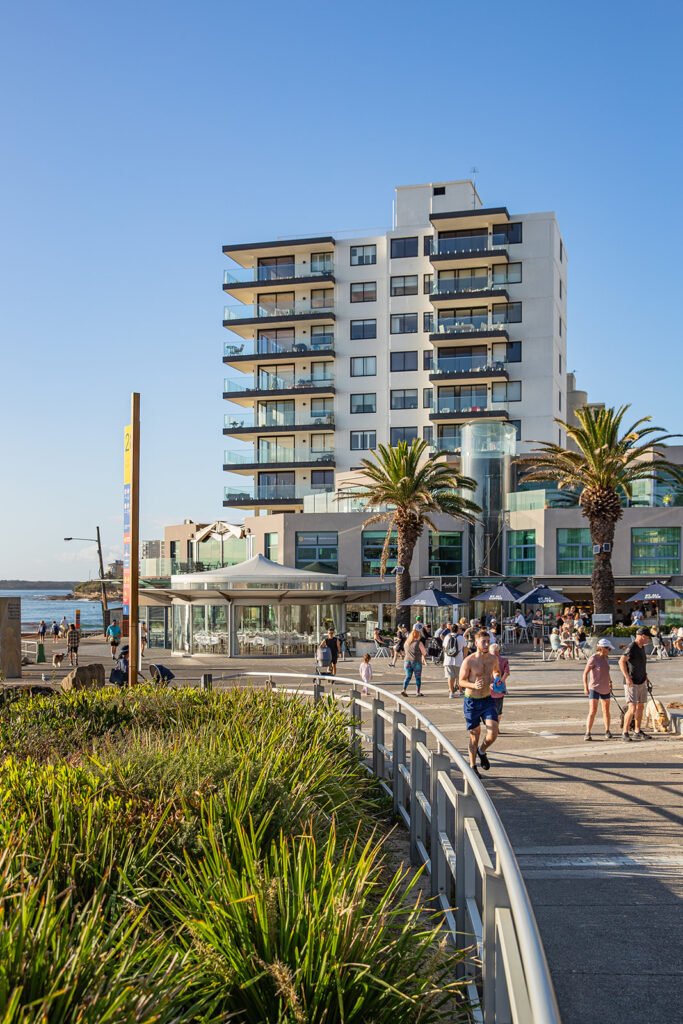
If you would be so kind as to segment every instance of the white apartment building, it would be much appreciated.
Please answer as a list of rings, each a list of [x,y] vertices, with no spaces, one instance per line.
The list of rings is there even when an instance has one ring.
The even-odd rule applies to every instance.
[[[566,345],[567,257],[554,213],[511,214],[505,207],[484,208],[471,180],[397,187],[393,229],[381,235],[341,238],[329,235],[226,245],[223,249],[234,265],[225,275],[224,290],[238,302],[226,307],[223,323],[232,334],[224,349],[224,362],[231,370],[223,389],[230,411],[225,414],[224,434],[232,440],[223,463],[233,482],[226,486],[224,506],[251,512],[303,511],[305,496],[335,491],[335,474],[349,472],[378,444],[424,437],[438,450],[459,454],[462,425],[474,421],[508,421],[515,427],[520,452],[529,440],[562,440],[552,417],[567,415]]]

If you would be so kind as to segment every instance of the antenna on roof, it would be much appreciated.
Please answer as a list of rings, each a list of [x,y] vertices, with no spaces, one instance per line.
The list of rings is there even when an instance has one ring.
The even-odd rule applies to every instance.
[[[472,182],[474,189],[475,195],[473,195],[473,208],[476,208],[476,178],[478,171],[475,165],[471,168]]]

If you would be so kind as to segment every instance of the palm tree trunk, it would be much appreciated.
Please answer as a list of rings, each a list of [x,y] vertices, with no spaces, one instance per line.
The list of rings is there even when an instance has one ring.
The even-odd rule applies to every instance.
[[[403,567],[403,573],[396,573],[396,617],[397,625],[403,625],[410,626],[410,607],[399,607],[401,601],[409,599],[411,592],[411,584],[410,567],[417,538],[400,526],[397,527],[397,565]]]
[[[594,546],[600,545],[600,552],[594,555],[594,564],[591,579],[594,607],[594,612],[601,614],[605,613],[614,615],[615,601],[615,591],[612,567],[612,552],[615,528],[615,523],[602,517],[594,519],[589,519],[591,538]],[[609,544],[609,551],[603,551],[604,544]]]

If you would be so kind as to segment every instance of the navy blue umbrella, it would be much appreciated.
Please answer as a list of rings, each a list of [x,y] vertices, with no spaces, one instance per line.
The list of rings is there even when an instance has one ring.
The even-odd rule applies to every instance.
[[[471,600],[478,601],[486,601],[517,602],[523,596],[521,592],[512,587],[510,587],[505,584],[500,584],[493,587],[481,594],[474,596]]]
[[[570,604],[571,600],[562,594],[548,587],[542,586],[538,586],[518,599],[520,603],[535,604]]]
[[[631,597],[627,599],[627,602],[638,602],[648,600],[678,600],[683,599],[683,594],[659,582],[655,581]]]
[[[437,589],[430,588],[422,591],[410,598],[399,603],[399,607],[404,606],[439,607],[461,604],[465,603],[462,599]]]

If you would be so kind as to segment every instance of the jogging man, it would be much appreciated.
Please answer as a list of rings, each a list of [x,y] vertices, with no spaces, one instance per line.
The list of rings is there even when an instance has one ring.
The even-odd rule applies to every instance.
[[[454,699],[456,695],[456,682],[463,660],[466,644],[460,628],[452,623],[449,632],[443,635],[444,673],[449,689],[449,699]]]
[[[610,728],[610,701],[612,690],[609,668],[609,651],[614,649],[609,640],[603,638],[598,640],[596,653],[590,657],[584,670],[583,677],[584,693],[589,699],[589,709],[586,725],[585,741],[592,741],[591,729],[595,719],[599,702],[601,703],[606,739],[612,739]]]
[[[486,751],[495,741],[498,734],[498,712],[491,694],[491,683],[498,670],[498,659],[489,653],[490,636],[488,630],[479,630],[475,637],[476,651],[464,658],[459,677],[459,687],[465,690],[463,709],[469,736],[469,753],[470,765],[478,776],[476,761],[478,753],[481,766],[485,771],[491,767]],[[482,721],[486,727],[486,739],[480,746],[479,741]]]
[[[634,639],[628,646],[618,662],[625,682],[625,699],[627,703],[627,708],[624,718],[622,740],[631,741],[630,730],[631,721],[635,720],[635,730],[633,739],[639,741],[648,737],[641,730],[642,719],[647,696],[648,679],[647,672],[647,660],[644,649],[650,641],[651,636],[650,631],[647,627],[639,627],[636,632]]]
[[[120,626],[117,624],[117,620],[115,618],[112,623],[106,630],[106,637],[111,646],[111,652],[113,660],[116,660],[116,650],[120,642],[122,633]]]

